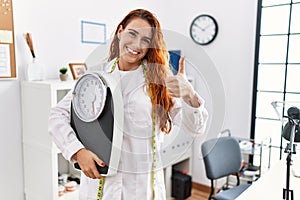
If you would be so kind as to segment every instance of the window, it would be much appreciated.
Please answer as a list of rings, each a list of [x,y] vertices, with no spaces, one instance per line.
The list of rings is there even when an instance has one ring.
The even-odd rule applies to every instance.
[[[283,151],[288,142],[281,138],[281,132],[284,124],[279,119],[274,109],[271,104],[274,101],[295,101],[300,102],[300,20],[300,0],[263,0],[258,2],[257,32],[256,41],[255,66],[254,79],[253,104],[251,134],[251,138],[262,139],[270,137],[272,141],[271,165],[283,156]],[[278,112],[281,116],[285,115],[283,110]],[[254,157],[254,165],[258,159]]]

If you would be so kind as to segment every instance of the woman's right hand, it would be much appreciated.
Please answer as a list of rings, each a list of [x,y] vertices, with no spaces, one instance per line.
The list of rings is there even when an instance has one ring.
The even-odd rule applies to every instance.
[[[96,162],[99,166],[104,167],[105,165],[105,163],[100,159],[99,159],[97,155],[90,151],[84,148],[82,149],[81,149],[74,154],[73,159],[77,161],[83,173],[88,177],[94,179],[99,178],[97,179],[101,178],[101,176],[97,169],[96,164]]]

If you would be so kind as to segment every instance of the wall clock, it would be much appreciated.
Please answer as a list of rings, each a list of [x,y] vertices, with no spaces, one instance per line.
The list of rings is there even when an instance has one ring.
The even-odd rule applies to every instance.
[[[212,16],[205,14],[204,14],[197,16],[192,22],[190,28],[190,35],[194,42],[201,45],[206,45],[211,43],[216,38],[218,31],[218,25],[216,20]]]

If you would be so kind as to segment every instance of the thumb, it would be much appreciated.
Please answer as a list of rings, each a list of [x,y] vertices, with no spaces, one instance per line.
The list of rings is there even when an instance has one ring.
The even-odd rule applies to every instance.
[[[182,55],[179,61],[178,73],[176,74],[185,74],[185,68],[184,63],[185,57],[183,56]]]

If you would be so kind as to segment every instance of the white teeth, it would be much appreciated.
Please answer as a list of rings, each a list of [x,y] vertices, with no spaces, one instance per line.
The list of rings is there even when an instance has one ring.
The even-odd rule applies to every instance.
[[[140,53],[133,50],[128,47],[127,46],[127,50],[131,53],[136,55]]]

